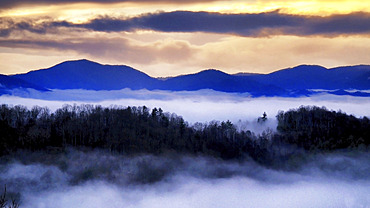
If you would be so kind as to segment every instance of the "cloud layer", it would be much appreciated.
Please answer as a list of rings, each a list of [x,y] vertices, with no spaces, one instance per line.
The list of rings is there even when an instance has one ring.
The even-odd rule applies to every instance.
[[[53,1],[39,0],[6,0],[0,2],[0,74],[19,73],[49,67],[63,61],[74,59],[89,59],[108,64],[125,64],[141,70],[152,76],[173,76],[197,72],[205,69],[214,68],[231,73],[244,72],[252,72],[265,73],[302,64],[315,64],[330,68],[343,65],[368,64],[370,44],[369,27],[369,8],[364,1],[325,0],[321,1],[274,1],[270,0],[250,1],[218,1],[206,0],[202,1],[184,0],[177,1],[159,0],[120,1],[116,0],[101,1],[97,0],[57,0]]]
[[[119,0],[51,0],[53,1],[47,0],[2,0],[0,3],[0,7],[3,8],[9,8],[21,5],[41,5],[60,4],[81,3],[99,3],[103,4],[118,3],[126,2],[145,3],[159,3],[157,2],[166,3],[171,3],[175,4],[184,3],[207,2],[212,2],[218,0],[200,0],[194,1],[196,0],[178,0],[174,1],[168,0]]]
[[[104,16],[93,19],[85,23],[74,23],[66,21],[46,21],[39,24],[29,21],[25,21],[15,22],[10,19],[2,19],[3,27],[0,31],[1,36],[9,36],[11,32],[16,30],[33,32],[42,34],[53,28],[84,28],[92,31],[109,32],[127,32],[139,30],[151,30],[163,32],[197,32],[224,33],[252,37],[278,35],[311,36],[309,35],[332,36],[359,34],[364,34],[368,35],[370,32],[370,13],[361,12],[339,15],[333,15],[324,17],[318,16],[305,16],[285,14],[279,13],[278,11],[252,14],[227,14],[203,12],[177,11],[172,12],[162,12],[146,14],[131,18],[112,18],[108,16]]]

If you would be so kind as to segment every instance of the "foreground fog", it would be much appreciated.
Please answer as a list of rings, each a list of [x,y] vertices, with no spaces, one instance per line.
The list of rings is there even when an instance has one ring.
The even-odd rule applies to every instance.
[[[50,154],[21,152],[9,158],[0,158],[0,185],[6,184],[9,194],[21,200],[21,208],[99,208],[103,207],[118,208],[159,208],[174,207],[178,208],[209,207],[225,208],[236,207],[326,207],[370,207],[370,152],[342,152],[318,155],[307,155],[302,158],[291,158],[286,170],[267,168],[247,159],[243,161],[223,161],[212,158],[172,154],[160,156],[145,155],[130,157],[99,151],[78,151],[72,149],[63,154],[57,154],[51,150]],[[0,104],[35,106],[48,106],[52,111],[66,104],[93,104],[107,107],[116,105],[123,106],[146,106],[150,108],[161,107],[164,111],[179,114],[189,123],[231,120],[240,128],[260,133],[263,129],[276,127],[275,116],[279,110],[287,110],[304,105],[324,106],[331,110],[340,110],[359,117],[370,116],[370,98],[321,94],[312,97],[292,98],[251,98],[243,94],[230,94],[204,90],[196,92],[174,92],[141,90],[137,91],[125,90],[100,92],[80,90],[69,90],[65,91],[55,91],[44,94],[35,92],[26,95],[10,96],[0,96]],[[262,127],[255,122],[263,113],[267,113],[268,121]]]
[[[17,192],[20,199],[22,208],[78,208],[82,207],[95,208],[108,207],[113,208],[132,207],[139,208],[176,207],[180,208],[231,207],[355,207],[370,207],[370,201],[370,162],[370,153],[336,153],[321,155],[309,156],[306,162],[294,165],[294,171],[268,169],[248,160],[242,162],[222,161],[215,159],[203,157],[194,157],[174,155],[156,156],[145,155],[133,157],[119,156],[97,151],[87,152],[70,150],[62,155],[43,155],[39,153],[20,153],[8,163],[2,163],[0,169],[0,184],[7,184],[8,190],[13,193]]]

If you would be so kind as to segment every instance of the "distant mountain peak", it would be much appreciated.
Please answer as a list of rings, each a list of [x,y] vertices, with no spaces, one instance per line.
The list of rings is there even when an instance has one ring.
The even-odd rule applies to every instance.
[[[60,64],[67,63],[93,63],[101,65],[103,65],[97,62],[86,59],[77,59],[75,60],[68,60],[60,63]]]
[[[97,62],[92,61],[85,59],[79,59],[77,60],[70,60],[62,62],[52,67],[51,68],[59,66],[70,65],[103,65]]]
[[[370,89],[370,65],[362,65],[332,68],[328,69],[322,66],[305,64],[280,70],[267,74],[262,74],[240,73],[232,75],[216,69],[208,69],[192,74],[186,74],[174,77],[156,78],[151,77],[144,73],[126,65],[114,65],[102,64],[85,59],[79,59],[62,62],[50,68],[34,71],[24,74],[13,75],[12,77],[21,79],[29,83],[41,86],[48,89],[77,89],[100,90],[117,90],[127,88],[135,90],[139,89],[158,90],[189,91],[205,89],[211,89],[216,91],[245,93],[246,92],[253,96],[293,96],[310,95],[309,89],[325,89],[329,90],[338,89],[351,89],[366,90]]]
[[[150,77],[146,74],[128,66],[122,65],[105,65],[85,59],[78,60],[72,60],[63,62],[49,68],[40,70],[32,71],[25,74],[13,75],[15,77],[34,83],[39,83],[43,86],[45,86],[50,89],[77,89],[100,90],[116,90],[125,88],[138,89],[149,88],[153,88],[158,80]]]
[[[326,73],[330,71],[326,68],[322,66],[318,65],[313,65],[303,64],[305,65],[300,65],[290,68],[282,69],[265,75],[284,77],[291,76],[298,77],[316,75],[318,75],[322,73]]]
[[[290,69],[303,70],[326,70],[328,69],[324,67],[319,65],[313,65],[305,64],[301,64],[303,65],[299,65],[292,68],[288,68]]]
[[[92,62],[96,63],[96,62],[86,59],[79,59],[75,60],[71,60],[71,61],[80,62]]]
[[[308,67],[313,67],[322,68],[326,68],[320,65],[314,64],[301,64],[299,65],[298,65],[292,68]]]
[[[220,70],[214,69],[207,69],[202,71],[201,71],[195,74],[203,74],[201,73],[208,74],[225,74],[230,75]]]

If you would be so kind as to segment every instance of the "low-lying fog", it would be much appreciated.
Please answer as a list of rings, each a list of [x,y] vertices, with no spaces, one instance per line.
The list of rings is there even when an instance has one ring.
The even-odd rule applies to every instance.
[[[41,153],[20,153],[10,161],[3,158],[0,162],[0,185],[6,184],[9,192],[17,194],[21,201],[21,208],[99,208],[103,207],[120,208],[190,207],[215,207],[219,208],[246,207],[370,207],[370,153],[335,153],[324,155],[309,156],[308,161],[304,163],[293,164],[295,171],[274,170],[263,167],[250,160],[241,162],[223,161],[210,158],[174,155],[168,156],[153,156],[147,155],[132,157],[113,155],[103,152],[86,152],[71,150],[61,156],[56,154],[41,155]],[[122,106],[146,106],[150,108],[161,107],[164,111],[180,115],[191,124],[196,122],[223,121],[230,120],[242,129],[249,129],[257,133],[267,128],[275,129],[276,125],[275,117],[279,110],[287,110],[304,105],[324,106],[331,110],[339,110],[359,117],[370,116],[370,99],[363,97],[339,96],[322,94],[310,97],[292,98],[271,97],[251,98],[244,94],[232,94],[203,90],[195,92],[183,92],[149,91],[145,90],[133,91],[125,89],[116,91],[56,90],[46,93],[33,92],[29,94],[15,93],[19,96],[0,95],[0,104],[20,105],[30,108],[35,105],[49,107],[52,111],[66,104],[94,104],[106,107],[117,105]],[[267,112],[268,121],[262,129],[256,123],[256,119]]]
[[[40,153],[20,153],[8,162],[2,162],[0,166],[0,184],[7,184],[8,192],[17,192],[21,202],[21,208],[99,208],[103,207],[118,208],[157,208],[173,207],[180,208],[208,208],[253,207],[257,208],[274,207],[326,207],[370,207],[370,155],[366,153],[335,153],[311,156],[304,164],[291,164],[298,168],[294,171],[273,170],[261,166],[249,160],[243,162],[221,161],[214,158],[182,156],[177,155],[155,156],[146,155],[131,157],[96,151],[84,151],[68,150],[66,154],[58,155],[54,154],[44,155]]]
[[[216,92],[212,90],[201,90],[193,92],[183,91],[179,92],[163,91],[134,90],[124,89],[123,90],[107,91],[67,90],[55,90],[44,93],[33,91],[24,94],[24,91],[14,92],[13,94],[18,96],[10,96],[6,95],[0,96],[0,104],[24,105],[30,108],[35,105],[46,106],[53,110],[61,107],[65,104],[96,104],[108,107],[113,105],[126,106],[146,106],[150,108],[158,107],[162,108],[165,112],[175,113],[182,116],[185,120],[191,123],[200,122],[208,122],[213,120],[222,121],[229,120],[236,124],[239,120],[252,123],[265,112],[272,123],[268,126],[273,126],[274,120],[279,110],[288,110],[292,108],[297,108],[302,105],[315,105],[320,107],[324,106],[331,110],[341,111],[358,116],[370,116],[370,98],[366,97],[341,96],[331,95],[323,93],[310,97],[293,98],[269,97],[252,98],[245,94]]]

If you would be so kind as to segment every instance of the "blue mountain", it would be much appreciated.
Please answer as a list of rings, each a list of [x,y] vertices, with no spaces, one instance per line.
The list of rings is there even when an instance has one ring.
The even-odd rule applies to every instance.
[[[356,89],[363,90],[370,89],[370,65],[364,65],[340,67],[329,69],[315,65],[302,65],[295,67],[281,70],[265,75],[253,75],[249,76],[254,80],[266,84],[275,83],[273,84],[285,89],[294,90],[319,89],[333,90],[340,89]]]
[[[213,70],[206,70],[195,74],[185,75],[175,77],[165,80],[163,84],[161,85],[161,89],[164,89],[176,91],[182,90],[193,91],[203,89],[210,89],[218,91],[227,92],[234,92],[243,93],[247,92],[255,96],[263,96],[261,95],[270,96],[274,95],[285,96],[289,94],[289,92],[282,88],[276,86],[272,84],[264,84],[257,81],[251,79],[247,76],[234,76],[217,70],[211,69]]]
[[[47,69],[32,71],[25,74],[20,74],[13,76],[15,77],[32,83],[36,83],[46,88],[53,89],[76,89],[99,90],[117,90],[125,88],[137,89],[141,89],[145,88],[153,90],[159,81],[143,73],[128,66],[122,65],[104,65],[83,59],[84,60],[68,61],[64,62]]]
[[[11,94],[11,92],[9,91],[16,89],[32,89],[40,91],[47,91],[47,89],[38,85],[24,81],[24,80],[9,76],[0,74],[0,95],[3,94]]]
[[[141,89],[145,89],[152,90],[156,89],[178,91],[191,91],[203,89],[210,89],[223,92],[250,93],[253,96],[296,96],[309,95],[315,93],[309,89],[318,89],[331,90],[333,94],[338,94],[360,96],[366,96],[369,94],[363,93],[349,93],[343,90],[352,89],[366,90],[370,89],[370,65],[365,65],[351,66],[328,69],[321,66],[313,65],[302,65],[295,67],[281,70],[268,74],[263,74],[241,73],[232,75],[213,69],[202,71],[198,73],[166,78],[153,78],[144,73],[130,67],[122,65],[104,65],[94,62],[86,60],[65,61],[50,68],[33,71],[23,74],[13,75],[12,77],[23,81],[49,89],[77,89],[100,90],[117,90],[125,88],[129,88],[134,90]]]

